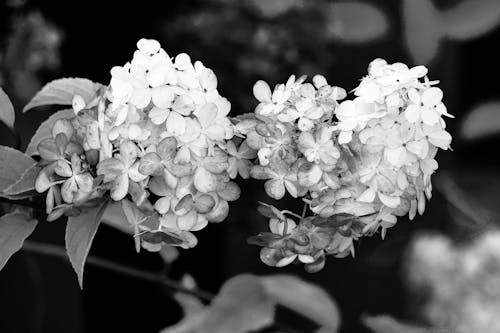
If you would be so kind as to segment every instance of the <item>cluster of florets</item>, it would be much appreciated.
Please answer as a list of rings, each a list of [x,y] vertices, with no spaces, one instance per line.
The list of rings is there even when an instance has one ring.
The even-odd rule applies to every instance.
[[[344,90],[329,86],[323,77],[317,76],[313,79],[314,85],[290,79],[287,84],[277,85],[272,94],[267,84],[261,81],[254,85],[254,94],[260,103],[256,108],[254,118],[241,119],[235,128],[246,135],[247,144],[258,152],[258,163],[250,169],[253,178],[268,179],[265,184],[266,191],[271,198],[280,199],[285,195],[285,188],[293,197],[302,197],[309,210],[317,215],[310,218],[301,217],[297,227],[287,219],[278,219],[280,224],[287,223],[289,227],[281,229],[271,226],[271,231],[280,238],[264,244],[261,233],[258,243],[263,246],[263,259],[272,253],[272,260],[262,260],[271,265],[281,266],[297,260],[317,268],[322,266],[324,253],[342,257],[353,251],[353,240],[365,235],[371,235],[381,228],[382,238],[388,228],[396,224],[398,216],[408,215],[412,220],[418,210],[421,215],[425,209],[425,200],[432,195],[431,175],[439,168],[435,158],[438,148],[446,150],[450,147],[451,137],[445,130],[444,116],[451,117],[442,101],[443,92],[426,78],[427,69],[421,65],[410,69],[402,63],[389,64],[380,58],[370,64],[369,73],[355,90],[355,98],[338,104],[337,100],[346,96]],[[317,237],[323,240],[318,247]],[[324,238],[325,229],[329,237]],[[275,232],[279,229],[287,232]],[[271,224],[276,224],[275,217]]]
[[[273,199],[282,199],[287,191],[293,197],[303,196],[309,191],[314,191],[324,182],[334,181],[328,176],[335,168],[340,157],[340,151],[335,139],[332,134],[335,129],[332,119],[333,113],[338,105],[337,101],[346,97],[345,89],[328,85],[324,77],[318,75],[313,78],[314,84],[304,82],[306,77],[302,77],[297,80],[292,75],[286,84],[277,85],[273,92],[265,81],[258,81],[254,87],[254,95],[260,102],[253,114],[237,118],[235,128],[237,134],[245,137],[244,144],[257,152],[257,164],[251,167],[250,172],[251,178],[267,180],[265,186],[266,193]]]
[[[450,147],[451,135],[446,131],[443,116],[451,117],[442,101],[443,92],[427,79],[427,69],[421,65],[410,69],[402,63],[389,64],[379,58],[370,64],[368,74],[354,91],[356,98],[341,102],[347,95],[344,89],[330,85],[323,76],[316,75],[310,84],[293,76],[272,90],[263,80],[254,85],[253,93],[259,102],[254,113],[229,119],[230,103],[218,94],[216,74],[198,61],[193,64],[186,53],[170,58],[157,41],[141,39],[130,63],[112,68],[110,85],[98,91],[94,99],[88,103],[75,94],[73,101],[74,118],[56,120],[52,129],[52,137],[41,142],[38,148],[42,168],[35,183],[38,192],[47,192],[47,212],[50,220],[66,215],[78,214],[83,207],[93,205],[105,196],[122,203],[129,222],[133,225],[139,244],[150,250],[158,250],[166,243],[188,248],[197,244],[196,238],[191,232],[204,228],[208,223],[224,221],[229,209],[228,202],[238,199],[241,190],[230,180],[238,176],[265,180],[265,191],[271,198],[279,200],[287,193],[306,202],[302,216],[266,205],[258,209],[269,219],[271,233],[262,233],[252,239],[253,243],[263,246],[261,257],[268,265],[281,266],[297,261],[305,263],[308,271],[316,271],[324,267],[325,255],[341,257],[354,252],[353,241],[381,230],[383,238],[387,229],[396,223],[398,216],[422,214],[432,191],[431,176],[439,167],[435,159],[438,148],[446,150]],[[307,211],[315,214],[306,218]]]
[[[96,166],[99,161],[99,131],[93,115],[101,98],[96,97],[78,117],[62,118],[55,121],[51,129],[51,137],[40,142],[38,146],[38,153],[41,159],[39,164],[41,168],[36,179],[35,188],[40,193],[47,191],[46,200],[47,221],[53,221],[65,214],[69,216],[79,214],[82,208],[95,205],[98,200],[103,196],[104,190],[100,185],[100,181],[96,177]],[[82,98],[78,96],[74,100],[74,107],[78,109]]]
[[[96,97],[96,102],[86,105],[80,96],[75,96],[73,105],[75,112],[75,119],[56,121],[53,132],[54,138],[39,145],[39,152],[43,163],[50,163],[39,176],[42,186],[36,187],[39,192],[49,191],[47,202],[47,211],[74,208],[91,199],[109,194],[113,201],[131,200],[147,217],[148,223],[140,224],[136,230],[137,236],[164,233],[170,237],[154,237],[142,238],[142,246],[157,251],[167,239],[177,238],[176,245],[191,247],[198,241],[191,232],[204,228],[208,222],[222,222],[228,214],[228,201],[236,200],[240,193],[238,186],[229,180],[235,177],[240,164],[239,156],[246,153],[236,151],[234,143],[228,140],[233,139],[233,125],[227,116],[231,106],[228,100],[220,96],[217,90],[217,79],[213,71],[198,61],[193,64],[188,54],[179,54],[172,60],[155,40],[140,39],[131,62],[122,67],[118,66],[111,70],[112,78],[109,86]],[[59,129],[64,122],[64,131]]]

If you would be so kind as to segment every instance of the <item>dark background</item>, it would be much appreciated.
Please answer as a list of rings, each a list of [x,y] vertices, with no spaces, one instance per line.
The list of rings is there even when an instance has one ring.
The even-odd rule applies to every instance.
[[[378,4],[389,20],[389,30],[381,40],[361,44],[326,41],[321,34],[320,18],[315,10],[300,15],[292,13],[278,19],[259,16],[250,10],[219,1],[136,2],[74,1],[53,1],[0,4],[0,48],[6,50],[20,18],[36,10],[56,28],[61,39],[57,52],[49,49],[46,55],[54,64],[30,71],[23,64],[27,44],[20,42],[18,62],[11,60],[9,69],[3,62],[2,71],[5,89],[19,110],[41,83],[60,77],[83,77],[106,84],[110,80],[109,68],[130,61],[137,40],[143,37],[158,39],[171,57],[184,51],[212,68],[218,76],[220,93],[232,101],[232,115],[253,111],[256,104],[251,95],[253,83],[261,77],[272,84],[285,81],[290,74],[324,74],[330,82],[351,90],[365,73],[368,63],[376,57],[413,64],[404,46],[399,1],[369,2]],[[363,332],[359,319],[362,313],[387,313],[403,319],[419,320],[414,296],[409,293],[402,278],[405,248],[416,232],[429,229],[446,233],[461,242],[468,230],[451,222],[444,197],[437,191],[423,216],[410,222],[402,217],[383,242],[378,236],[358,241],[355,258],[329,259],[323,272],[307,274],[299,265],[281,269],[269,268],[259,261],[259,248],[246,245],[246,238],[266,228],[266,220],[255,213],[257,200],[273,203],[264,193],[262,183],[252,180],[240,184],[243,190],[239,200],[231,204],[229,218],[221,224],[213,224],[196,234],[200,241],[196,248],[183,252],[171,268],[170,275],[179,279],[186,271],[193,276],[201,288],[214,292],[230,277],[245,272],[261,274],[292,273],[323,286],[339,304],[344,324],[342,332]],[[87,265],[85,277],[85,291],[80,291],[71,266],[59,260],[21,252],[15,255],[0,275],[0,332],[89,332],[112,331],[155,332],[181,319],[181,310],[165,290],[153,284],[109,272]],[[438,157],[440,168],[456,176],[457,181],[480,201],[494,203],[496,198],[492,193],[497,184],[498,138],[494,137],[472,142],[461,138],[459,131],[462,118],[474,105],[500,97],[499,87],[500,31],[496,30],[474,40],[460,43],[444,41],[438,55],[429,65],[431,79],[440,79],[449,111],[457,117],[448,124],[454,139],[452,152],[441,152]],[[132,237],[103,225],[94,241],[91,254],[150,271],[162,270],[163,262],[157,255],[145,252],[135,253]],[[21,135],[21,144],[25,146],[39,123],[55,110],[40,110],[18,116],[16,126]],[[269,44],[270,49],[256,47],[245,40],[249,33],[262,26],[290,33]],[[65,226],[63,220],[52,223],[41,222],[32,238],[40,241],[62,244]],[[307,332],[311,326],[289,313],[279,311],[280,318],[297,326],[297,330]],[[209,13],[209,30],[201,24],[198,30],[189,18],[198,13]],[[1,123],[1,144],[16,146],[16,140]],[[279,207],[300,211],[301,204],[288,199],[275,204]],[[440,1],[435,4],[444,8],[458,1]]]

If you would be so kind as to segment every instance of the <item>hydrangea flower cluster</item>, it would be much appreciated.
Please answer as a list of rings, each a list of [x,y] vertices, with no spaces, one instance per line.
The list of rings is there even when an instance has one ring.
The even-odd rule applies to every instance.
[[[302,199],[305,204],[302,216],[261,203],[259,211],[268,218],[271,232],[264,232],[250,239],[251,243],[262,246],[261,259],[271,266],[284,266],[292,262],[303,262],[308,271],[318,271],[325,265],[325,255],[342,257],[354,252],[353,241],[381,230],[382,238],[399,216],[422,214],[432,191],[431,176],[439,167],[435,159],[438,149],[450,149],[451,138],[443,117],[451,117],[442,101],[443,93],[427,76],[427,69],[422,66],[410,68],[401,63],[389,64],[381,59],[374,60],[354,93],[354,99],[348,101],[345,89],[329,84],[323,75],[314,76],[311,83],[292,75],[286,83],[276,85],[273,91],[265,81],[258,81],[252,90],[259,103],[254,112],[231,119],[228,115],[232,104],[217,92],[217,79],[213,71],[197,61],[193,64],[187,53],[170,58],[156,40],[141,39],[131,61],[123,66],[112,67],[110,86],[100,88],[90,102],[75,94],[73,100],[74,117],[59,119],[53,123],[51,136],[40,143],[38,149],[41,169],[36,180],[36,191],[47,192],[46,202],[48,221],[64,215],[77,215],[84,208],[108,199],[121,202],[127,219],[134,229],[138,246],[157,252],[165,243],[188,248],[196,245],[197,240],[192,232],[202,229],[210,222],[222,222],[228,214],[229,202],[239,198],[240,188],[231,180],[238,176],[263,180],[266,193],[273,199],[282,199],[287,192],[293,197]]]
[[[235,127],[237,132],[246,136],[247,145],[256,150],[258,157],[256,165],[251,167],[250,174],[253,178],[266,180],[265,187],[267,194],[274,199],[281,199],[287,191],[292,197],[302,197],[307,206],[315,215],[307,218],[298,215],[298,224],[283,212],[263,215],[270,217],[270,233],[261,233],[250,241],[263,247],[261,253],[262,261],[273,266],[283,266],[294,261],[304,262],[308,270],[315,271],[323,267],[325,254],[341,257],[354,252],[353,241],[362,236],[371,235],[380,229],[383,238],[387,229],[397,223],[397,217],[407,215],[412,220],[417,212],[423,214],[426,202],[432,193],[431,175],[439,168],[435,158],[438,149],[450,149],[451,137],[446,128],[444,117],[451,117],[442,101],[443,92],[435,86],[438,82],[428,80],[426,67],[420,66],[409,68],[403,63],[390,64],[379,58],[369,64],[368,74],[354,91],[356,98],[338,102],[347,96],[342,88],[330,86],[322,76],[315,76],[312,84],[291,77],[286,84],[277,85],[272,93],[266,82],[260,81],[254,85],[254,94],[259,103],[253,116],[241,118]]]
[[[188,248],[197,244],[196,238],[191,232],[202,229],[210,222],[222,222],[228,214],[228,201],[236,200],[240,193],[238,186],[229,180],[245,170],[240,159],[249,155],[243,146],[237,151],[233,141],[233,126],[228,116],[231,106],[227,99],[218,94],[217,79],[213,71],[197,61],[193,64],[189,56],[183,53],[171,58],[155,40],[140,39],[132,61],[122,66],[113,67],[111,71],[112,78],[108,87],[99,91],[94,101],[86,104],[82,97],[75,95],[73,106],[75,118],[56,120],[52,130],[53,137],[42,142],[38,147],[43,167],[36,181],[38,193],[47,191],[47,212],[51,221],[62,215],[77,214],[81,208],[107,196],[116,201],[125,201],[124,211],[128,213],[131,200],[141,217],[136,222],[136,236],[140,237],[142,246],[150,250],[159,250],[164,242]]]

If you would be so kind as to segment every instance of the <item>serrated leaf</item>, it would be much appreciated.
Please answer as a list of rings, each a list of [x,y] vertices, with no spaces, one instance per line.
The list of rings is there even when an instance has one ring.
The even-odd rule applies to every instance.
[[[107,199],[99,206],[90,208],[84,211],[80,214],[76,216],[70,216],[67,223],[65,237],[65,241],[67,253],[72,266],[77,274],[80,287],[83,289],[83,279],[84,267],[92,242],[102,218],[104,212],[108,203]]]
[[[37,149],[39,143],[45,139],[52,138],[52,128],[55,122],[60,119],[69,119],[75,116],[74,110],[70,109],[65,109],[57,112],[53,114],[39,126],[37,130],[31,139],[25,151],[26,155],[34,155],[38,154]]]
[[[9,258],[16,252],[21,249],[25,239],[33,232],[37,224],[37,220],[33,219],[25,213],[16,212],[10,213],[0,217],[0,271],[4,267]]]
[[[402,5],[403,11],[404,32],[405,44],[409,52],[415,63],[426,65],[436,56],[438,51],[442,34],[440,25],[438,12],[430,0],[404,0]]]
[[[492,101],[480,105],[471,110],[462,122],[461,133],[464,138],[470,140],[477,139],[491,135],[500,133],[500,101]]]
[[[448,38],[461,41],[478,37],[496,28],[500,22],[500,1],[496,0],[466,0],[460,2],[452,8],[442,12],[441,17],[442,26]]]
[[[4,193],[6,189],[19,180],[25,171],[33,166],[37,162],[27,155],[19,151],[9,147],[4,146],[0,146],[0,192]]]
[[[96,93],[102,86],[101,84],[93,82],[87,79],[79,78],[62,78],[48,83],[43,87],[23,109],[23,113],[35,107],[49,105],[72,105],[73,97],[75,95],[81,96],[87,105],[95,97]]]
[[[448,330],[440,329],[425,328],[403,323],[387,315],[378,315],[376,316],[363,316],[362,319],[363,324],[367,327],[374,333],[443,333],[448,332]]]
[[[326,34],[328,38],[348,43],[362,43],[376,40],[382,37],[387,33],[388,27],[388,19],[384,12],[375,6],[367,3],[348,1],[332,2],[327,11],[327,17],[328,21],[326,27]]]
[[[326,291],[319,287],[293,276],[285,275],[277,275],[273,276],[262,277],[262,283],[269,298],[278,303],[310,319],[329,331],[333,333],[338,331],[341,321],[339,311],[336,304]]]
[[[13,129],[15,120],[15,112],[12,104],[9,98],[5,93],[1,87],[0,90],[0,121],[4,122],[10,129]]]
[[[42,168],[37,164],[33,164],[31,167],[24,171],[20,178],[16,182],[11,185],[5,190],[5,194],[13,196],[18,195],[35,190],[35,181],[37,177],[39,172]]]

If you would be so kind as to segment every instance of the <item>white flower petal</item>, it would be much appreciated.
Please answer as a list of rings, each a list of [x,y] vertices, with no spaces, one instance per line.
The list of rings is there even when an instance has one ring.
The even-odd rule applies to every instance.
[[[370,203],[374,201],[376,196],[376,192],[371,188],[367,188],[357,199],[357,201],[362,202]]]
[[[176,112],[170,112],[166,121],[166,127],[168,131],[174,135],[180,135],[184,134],[186,126],[186,122],[183,116],[182,116]]]
[[[170,86],[166,85],[164,86],[157,87],[152,89],[152,100],[155,106],[159,107],[164,109],[170,107],[171,104],[174,99],[174,94],[173,90]]]
[[[168,109],[163,109],[155,106],[149,111],[148,115],[151,120],[155,125],[159,125],[165,122],[170,112]]]
[[[259,80],[254,84],[253,89],[253,93],[256,99],[261,102],[271,102],[271,98],[272,94],[271,90],[269,86],[265,81]]]
[[[137,48],[142,51],[149,54],[153,54],[159,51],[161,47],[160,43],[157,41],[152,39],[148,39],[142,38],[137,43]]]
[[[382,203],[386,206],[392,208],[396,208],[399,206],[401,199],[400,201],[400,197],[395,197],[387,195],[384,194],[379,192],[378,195],[379,198]]]
[[[408,122],[413,123],[417,122],[420,118],[420,114],[421,110],[420,111],[420,106],[414,105],[416,104],[410,104],[406,109],[404,113],[405,117],[408,121]]]
[[[434,108],[423,107],[421,110],[421,117],[424,123],[431,126],[436,124],[439,122],[440,116],[436,111]]]
[[[441,89],[436,87],[432,87],[425,90],[422,95],[422,101],[424,105],[429,107],[433,107],[437,105],[441,102],[443,97],[443,93]]]

